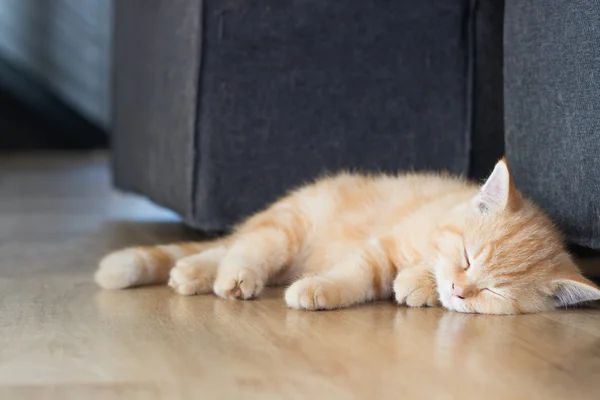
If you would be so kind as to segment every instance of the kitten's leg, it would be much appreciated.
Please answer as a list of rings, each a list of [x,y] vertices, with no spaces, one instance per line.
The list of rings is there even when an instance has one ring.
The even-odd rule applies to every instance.
[[[132,247],[119,250],[106,255],[100,262],[98,269],[95,274],[95,281],[100,286],[107,289],[121,289],[134,286],[167,282],[170,271],[178,259],[197,253],[219,244],[224,239],[219,239],[215,241],[205,242],[177,243],[166,245]]]
[[[288,306],[295,309],[316,310],[342,308],[374,300],[390,298],[392,293],[392,283],[396,270],[390,258],[378,241],[372,241],[363,248],[358,250],[346,257],[343,261],[324,273],[314,276],[304,278],[291,285],[285,293],[285,299]]]
[[[393,288],[396,301],[400,304],[405,304],[411,307],[438,306],[440,304],[435,277],[431,269],[424,266],[415,266],[402,269],[398,274],[394,282]]]
[[[227,252],[227,245],[220,245],[208,249],[200,253],[180,259],[170,273],[169,285],[178,293],[184,295],[206,294],[212,292],[212,288],[216,277],[218,267]]]
[[[290,265],[295,254],[300,251],[304,239],[306,219],[292,208],[278,206],[257,215],[244,224],[235,235],[232,243],[227,253],[219,266],[213,289],[214,293],[223,298],[248,299],[257,296],[272,277],[281,272],[283,268]]]

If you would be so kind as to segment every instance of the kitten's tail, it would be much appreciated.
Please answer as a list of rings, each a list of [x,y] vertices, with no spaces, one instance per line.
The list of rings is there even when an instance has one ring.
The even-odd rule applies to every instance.
[[[136,286],[167,282],[170,272],[176,261],[183,257],[199,253],[214,246],[224,244],[225,238],[212,241],[178,243],[166,245],[132,247],[113,252],[105,256],[99,263],[99,267],[95,274],[95,281],[101,287],[107,289],[121,289]]]

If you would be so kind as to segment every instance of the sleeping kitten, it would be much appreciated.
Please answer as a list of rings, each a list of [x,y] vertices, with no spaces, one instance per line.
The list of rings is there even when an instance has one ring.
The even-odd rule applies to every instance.
[[[517,314],[543,311],[587,301],[600,299],[600,289],[582,276],[567,252],[559,232],[542,212],[515,189],[506,162],[501,159],[482,188],[455,177],[426,174],[405,174],[400,176],[340,174],[300,188],[239,225],[230,236],[209,243],[188,243],[124,249],[108,255],[100,263],[95,279],[102,288],[112,289],[166,282],[179,294],[188,295],[213,293],[227,299],[250,299],[259,295],[265,285],[291,284],[285,292],[285,301],[290,308],[309,310],[342,308],[365,302],[394,297],[398,303],[414,307],[442,305],[450,310],[491,314]]]

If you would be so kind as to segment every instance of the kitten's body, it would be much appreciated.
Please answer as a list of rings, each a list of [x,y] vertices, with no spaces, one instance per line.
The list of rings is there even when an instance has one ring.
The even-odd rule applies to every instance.
[[[501,161],[483,189],[458,178],[431,174],[383,175],[371,176],[343,174],[323,179],[296,191],[244,222],[228,237],[206,244],[188,244],[126,249],[110,254],[101,261],[96,280],[101,287],[118,288],[167,281],[178,293],[187,295],[214,292],[221,297],[245,299],[257,296],[266,284],[293,284],[286,290],[285,299],[289,307],[308,310],[338,308],[373,300],[395,297],[398,302],[412,306],[437,305],[440,301],[447,308],[465,312],[504,313],[534,312],[588,300],[600,298],[600,290],[581,276],[565,250],[559,234],[545,216],[514,189],[505,163]]]

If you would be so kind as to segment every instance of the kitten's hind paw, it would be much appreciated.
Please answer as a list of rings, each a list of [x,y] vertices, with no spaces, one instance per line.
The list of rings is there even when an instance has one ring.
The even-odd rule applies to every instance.
[[[96,283],[101,287],[107,289],[122,289],[147,283],[150,281],[144,260],[135,249],[126,249],[114,252],[104,257],[99,263],[99,267],[94,276]]]
[[[225,269],[219,272],[213,287],[214,293],[223,298],[232,299],[241,299],[245,300],[254,298],[259,295],[264,287],[264,281],[254,270],[247,268],[237,268],[235,269]]]
[[[178,261],[175,266],[170,272],[170,276],[168,284],[179,294],[184,295],[207,294],[212,292],[212,286],[215,280],[216,272],[218,264],[212,260],[208,258],[203,254],[186,257]]]

